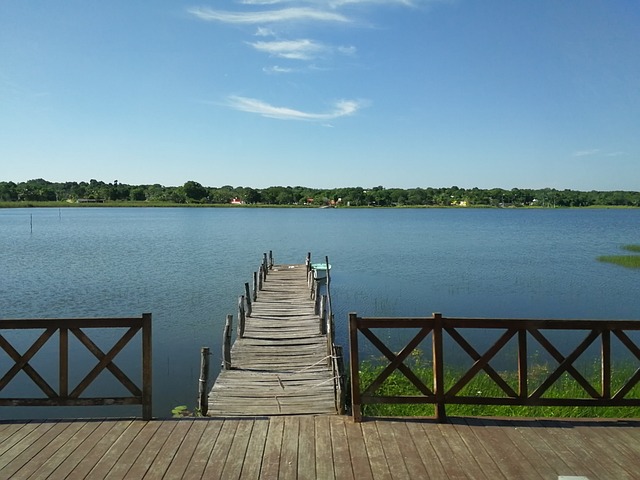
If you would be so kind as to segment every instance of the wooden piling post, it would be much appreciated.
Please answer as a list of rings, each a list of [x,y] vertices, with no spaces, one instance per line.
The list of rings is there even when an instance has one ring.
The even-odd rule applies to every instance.
[[[337,394],[337,406],[338,414],[342,415],[345,413],[346,395],[344,382],[345,374],[343,347],[340,345],[334,345],[334,350],[336,370],[336,375],[337,377],[336,382],[337,386],[336,390]]]
[[[269,266],[267,258],[267,253],[264,253],[263,256],[263,263],[265,271],[265,277],[266,279],[267,272],[269,268]]]
[[[307,254],[305,263],[307,271],[308,273],[311,269],[311,254],[309,251]]]
[[[244,285],[245,285],[245,300],[247,305],[246,316],[251,316],[252,312],[252,305],[250,289],[249,284],[247,281]]]
[[[261,264],[259,268],[258,283],[258,288],[261,292],[263,289],[263,278],[264,274],[263,272],[264,268],[262,264]]]
[[[359,369],[358,332],[358,318],[356,313],[349,313],[349,327],[350,349],[350,367],[351,387],[352,409],[352,417],[355,422],[361,422],[362,418],[361,405],[361,399],[360,384]]]
[[[319,314],[320,330],[320,334],[326,334],[326,318],[327,314],[326,309],[326,296],[322,294],[320,301]]]
[[[222,368],[225,370],[230,370],[232,365],[231,364],[231,335],[232,321],[233,315],[227,315],[224,329],[223,348],[223,361]]]
[[[199,408],[202,416],[206,416],[208,411],[208,387],[207,387],[209,372],[210,352],[208,347],[201,347],[201,362],[199,384]]]
[[[238,338],[244,338],[245,324],[246,318],[244,305],[245,303],[243,294],[238,298]]]
[[[252,299],[254,303],[257,300],[258,284],[258,272],[253,272],[253,284]]]
[[[272,269],[274,264],[273,255],[273,253],[271,249],[269,252],[269,268]]]

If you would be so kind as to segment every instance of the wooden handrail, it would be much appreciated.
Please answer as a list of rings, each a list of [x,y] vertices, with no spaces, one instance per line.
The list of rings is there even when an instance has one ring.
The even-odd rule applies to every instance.
[[[373,403],[430,403],[435,405],[435,416],[440,422],[446,419],[445,404],[458,404],[544,406],[640,406],[640,398],[626,398],[627,394],[640,382],[640,368],[614,393],[611,387],[611,337],[616,337],[636,359],[640,360],[640,348],[625,332],[640,331],[640,321],[629,320],[498,319],[468,318],[446,318],[437,312],[430,318],[364,318],[350,312],[349,321],[352,412],[354,420],[361,421],[361,405]],[[364,390],[360,381],[360,357],[359,342],[361,337],[367,338],[390,362]],[[559,364],[532,392],[528,368],[527,342],[529,338],[534,340]],[[447,388],[445,384],[446,365],[444,359],[444,338],[459,347],[474,362],[470,368]],[[518,390],[511,387],[489,363],[513,338],[517,344],[515,355],[518,366]],[[430,334],[433,368],[433,381],[426,385],[404,362]],[[600,385],[594,386],[575,368],[575,363],[598,339],[600,343],[599,361],[601,373]],[[414,385],[421,395],[405,396],[380,396],[375,393],[386,379],[396,371],[400,372]],[[417,333],[399,353],[393,353],[375,333],[373,329],[418,329]],[[459,394],[479,372],[483,372],[501,389],[502,397],[466,396]],[[543,395],[564,375],[569,375],[581,387],[587,398],[548,398]],[[582,331],[587,335],[566,357],[542,331]],[[464,332],[470,329],[495,330],[502,334],[484,353],[479,352],[465,339]]]
[[[144,313],[141,317],[125,318],[78,318],[56,319],[4,319],[0,320],[0,349],[4,350],[15,363],[5,372],[0,371],[0,392],[12,382],[20,371],[24,371],[46,396],[45,398],[9,398],[0,396],[0,406],[76,406],[99,405],[142,405],[142,417],[147,420],[152,418],[152,372],[151,313]],[[59,379],[58,390],[48,384],[29,362],[35,355],[57,332],[59,336]],[[79,342],[97,358],[98,362],[80,382],[71,389],[69,382],[69,333],[76,337]],[[141,386],[134,382],[114,363],[115,358],[141,330]],[[118,397],[83,397],[83,393],[105,369],[110,371],[120,384],[126,388],[131,395]],[[20,354],[1,333],[6,330],[34,330],[44,330],[24,354]],[[92,329],[128,328],[111,349],[106,353],[92,341],[87,332]]]

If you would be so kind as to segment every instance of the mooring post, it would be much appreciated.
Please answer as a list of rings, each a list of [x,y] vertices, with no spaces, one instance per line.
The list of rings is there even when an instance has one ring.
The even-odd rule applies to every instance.
[[[344,366],[343,347],[340,345],[334,345],[334,350],[337,374],[338,396],[338,414],[343,415],[345,412],[346,395],[344,381],[345,368]]]
[[[245,314],[245,310],[244,305],[245,303],[243,294],[238,298],[238,338],[244,338],[245,322],[246,319]]]
[[[271,249],[269,252],[269,268],[272,269],[274,264],[273,255],[273,253]]]
[[[322,294],[320,301],[319,313],[320,329],[320,334],[324,334],[323,335],[327,333],[326,328],[326,318],[327,314],[326,307],[326,296]]]
[[[246,316],[251,316],[252,312],[252,306],[250,289],[249,284],[247,281],[244,285],[245,285],[245,298],[247,306]]]
[[[199,385],[199,408],[202,416],[206,416],[208,411],[208,387],[207,387],[209,372],[210,354],[209,347],[201,347],[201,361]]]
[[[252,298],[254,302],[257,300],[258,286],[258,272],[253,272],[253,287]]]
[[[263,272],[264,268],[262,264],[261,264],[259,268],[258,283],[258,288],[261,292],[263,289],[263,278],[264,274]]]
[[[311,269],[311,254],[309,251],[307,254],[305,263],[307,271],[308,273]]]
[[[222,366],[225,371],[231,369],[231,353],[230,355],[231,347],[231,335],[232,321],[233,315],[227,315],[224,329],[223,350],[223,364]]]
[[[264,253],[263,256],[263,263],[265,271],[265,277],[266,279],[267,272],[269,268],[267,257],[267,253]]]
[[[359,372],[360,364],[359,366],[358,325],[358,317],[356,313],[349,313],[350,364],[351,391],[352,411],[352,417],[354,422],[362,422],[360,382]]]

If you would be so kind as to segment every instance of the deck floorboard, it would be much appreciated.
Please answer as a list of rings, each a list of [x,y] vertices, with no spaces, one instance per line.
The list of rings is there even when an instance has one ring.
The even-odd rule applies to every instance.
[[[430,419],[366,419],[361,423],[353,423],[350,417],[334,415],[171,419],[150,421],[105,419],[87,420],[0,422],[0,479],[121,478],[147,478],[196,479],[223,478],[256,479],[260,478],[385,479],[418,478],[447,480],[488,478],[549,479],[576,476],[591,480],[637,478],[640,470],[640,421],[618,420],[563,420],[455,418],[441,425]]]

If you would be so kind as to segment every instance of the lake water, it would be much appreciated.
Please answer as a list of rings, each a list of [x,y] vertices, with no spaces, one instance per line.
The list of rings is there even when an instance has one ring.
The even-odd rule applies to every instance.
[[[434,312],[463,317],[640,319],[639,271],[598,262],[597,256],[621,253],[620,246],[640,242],[640,210],[400,209],[98,208],[0,209],[0,318],[139,316],[143,312],[153,313],[154,416],[169,416],[172,406],[196,404],[200,346],[212,347],[212,378],[218,374],[222,328],[226,314],[236,314],[237,297],[258,266],[264,252],[273,251],[276,263],[303,263],[308,251],[319,261],[328,255],[332,264],[332,294],[339,342],[346,346],[346,318],[350,310],[364,316],[429,316]],[[90,416],[102,410],[49,409],[0,407],[0,418]],[[28,349],[34,337],[21,332],[12,338],[19,348]],[[53,352],[45,349],[32,361],[46,366]],[[0,349],[0,376],[6,372],[10,357]],[[139,407],[117,407],[114,414],[139,414]],[[51,384],[56,385],[57,370],[52,373]]]

